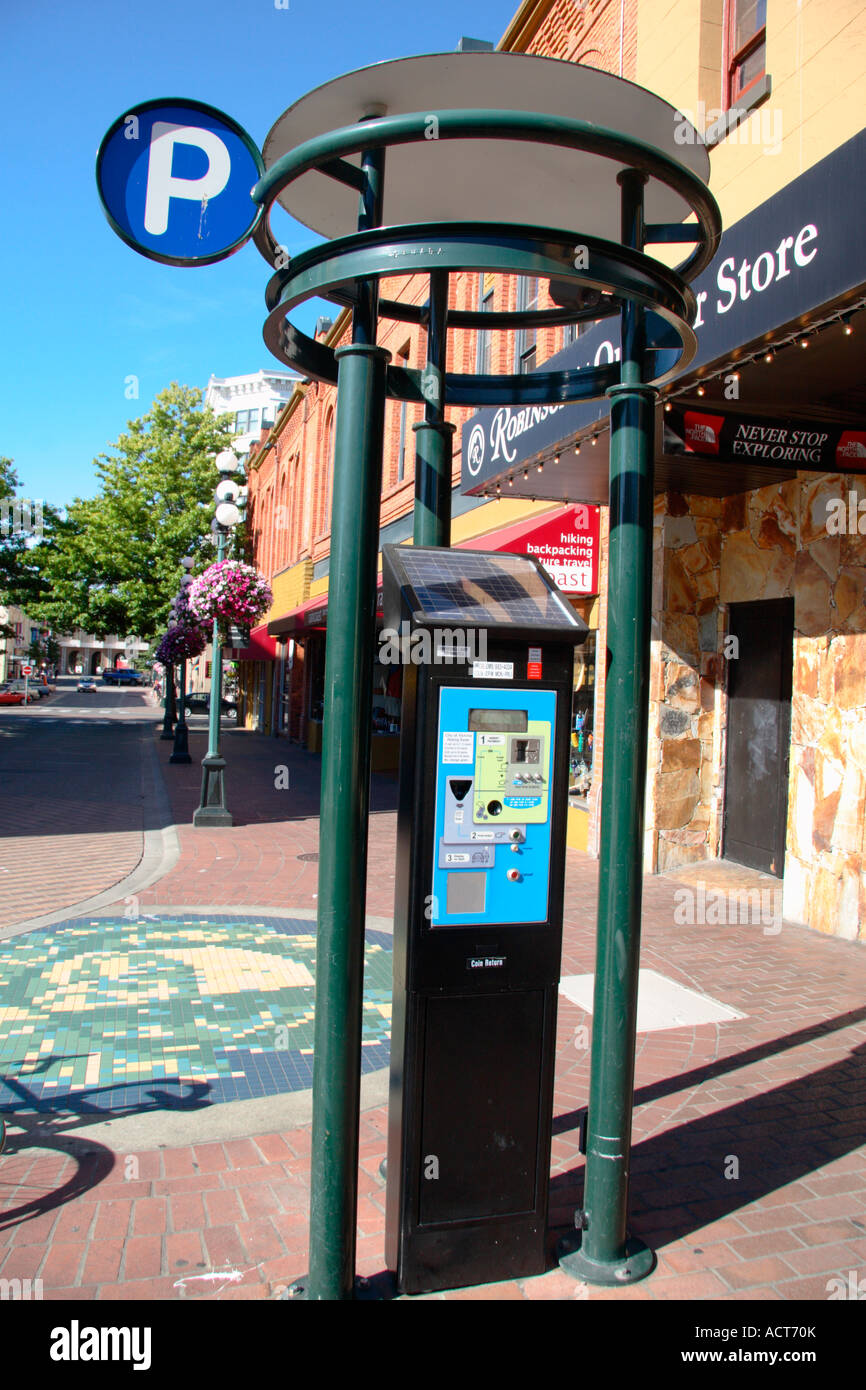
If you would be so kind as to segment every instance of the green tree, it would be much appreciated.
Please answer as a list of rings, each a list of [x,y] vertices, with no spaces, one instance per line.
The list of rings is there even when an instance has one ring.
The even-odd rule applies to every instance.
[[[19,498],[19,481],[12,459],[0,455],[0,604],[17,604],[28,609],[47,592],[41,576],[41,561],[36,549],[45,542],[44,558],[51,546],[53,529],[61,522],[55,509],[41,501]]]
[[[32,607],[35,614],[58,632],[78,627],[98,635],[134,633],[148,640],[164,627],[168,608],[179,587],[181,557],[197,550],[210,559],[207,548],[217,476],[213,457],[231,444],[230,424],[202,408],[202,391],[174,384],[156,396],[149,413],[129,423],[128,431],[95,460],[101,491],[94,499],[76,499],[53,530],[50,544],[41,552],[39,564],[44,596]]]

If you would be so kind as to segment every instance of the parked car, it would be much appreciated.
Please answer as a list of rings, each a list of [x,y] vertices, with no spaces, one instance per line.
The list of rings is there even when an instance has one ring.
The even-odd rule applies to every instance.
[[[77,691],[84,693],[95,693],[98,688],[96,682],[91,679],[83,679],[77,683]]]
[[[206,692],[194,692],[187,695],[185,703],[185,711],[188,716],[194,713],[209,713],[210,707],[210,695]],[[237,718],[238,711],[236,702],[228,697],[223,697],[221,701],[221,713],[227,716]]]
[[[13,705],[19,705],[24,703],[24,696],[23,692],[13,691],[4,688],[0,690],[0,704]]]
[[[104,683],[112,685],[141,685],[143,681],[142,672],[126,668],[105,669],[102,674],[102,679]]]
[[[6,683],[2,688],[5,691],[20,694],[23,700],[26,694],[27,703],[33,703],[42,698],[42,688],[32,681],[26,683],[24,679],[17,678]]]

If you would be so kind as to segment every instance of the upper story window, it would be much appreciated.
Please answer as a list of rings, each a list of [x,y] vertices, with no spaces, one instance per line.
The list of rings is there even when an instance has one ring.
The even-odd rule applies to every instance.
[[[535,368],[537,347],[537,328],[527,328],[519,331],[517,335],[517,370],[521,375],[530,372]],[[540,281],[539,277],[521,277],[518,283],[517,308],[522,311],[535,311],[539,308]]]
[[[397,464],[397,481],[402,482],[405,478],[405,468],[407,444],[407,402],[403,400],[400,407]],[[398,356],[398,365],[404,369],[409,367],[410,345],[408,341],[400,350]]]
[[[492,334],[488,331],[479,331],[477,335],[477,370],[479,374],[487,375],[491,374],[492,364]],[[494,291],[492,285],[486,292],[482,281],[480,300],[480,312],[492,312],[493,308]]]
[[[728,108],[735,105],[745,92],[764,76],[766,68],[766,0],[727,0],[726,9],[727,97]]]
[[[259,408],[252,409],[237,412],[235,426],[235,432],[238,434],[244,434],[259,430]]]

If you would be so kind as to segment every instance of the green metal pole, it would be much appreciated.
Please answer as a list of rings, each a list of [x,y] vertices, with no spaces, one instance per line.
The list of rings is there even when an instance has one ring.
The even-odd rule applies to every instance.
[[[413,544],[448,548],[450,544],[452,473],[452,442],[456,426],[444,420],[444,381],[446,366],[449,277],[447,271],[435,270],[430,273],[430,290],[427,317],[427,361],[423,377],[425,404],[424,420],[413,425],[416,439],[415,494]]]
[[[177,725],[175,731],[173,752],[168,762],[176,764],[190,764],[192,760],[188,750],[188,730],[186,719],[185,701],[186,697],[186,658],[180,660],[180,700]]]
[[[622,310],[622,367],[620,384],[611,388],[610,515],[607,640],[608,658],[605,709],[597,945],[585,1188],[580,1247],[560,1259],[564,1269],[593,1284],[616,1285],[641,1279],[652,1270],[656,1257],[642,1241],[628,1236],[626,1227],[633,1099],[643,864],[643,833],[651,640],[654,407],[657,391],[641,383],[645,342],[643,309],[629,302]],[[633,170],[622,171],[622,243],[643,249],[643,175]]]
[[[174,665],[166,665],[165,673],[164,716],[160,740],[174,740],[173,726],[176,718],[174,691]]]
[[[212,633],[212,654],[208,752],[202,761],[202,778],[200,803],[193,816],[193,826],[230,827],[233,823],[233,819],[226,806],[224,777],[225,761],[220,754],[220,723],[222,692],[222,652],[218,619],[214,618]],[[220,527],[217,531],[217,563],[225,557],[226,532]]]
[[[375,281],[358,284],[352,343],[337,350],[338,382],[324,708],[314,1055],[309,1274],[306,1286],[297,1286],[309,1300],[349,1300],[353,1297],[357,1200],[360,1070],[372,697],[378,542],[387,364],[391,354],[376,345],[378,293]],[[359,214],[359,230],[381,223],[383,154],[379,149],[361,157],[368,183]]]

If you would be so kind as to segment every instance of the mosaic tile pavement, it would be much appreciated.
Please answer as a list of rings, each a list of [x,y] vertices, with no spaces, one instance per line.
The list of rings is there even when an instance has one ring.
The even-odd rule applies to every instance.
[[[315,953],[314,922],[288,917],[201,916],[183,909],[175,914],[74,920],[0,943],[0,1110],[127,1112],[155,1108],[186,1108],[302,1090],[312,1084]],[[366,936],[361,1069],[366,1073],[388,1065],[391,1007],[391,936],[370,930]]]

